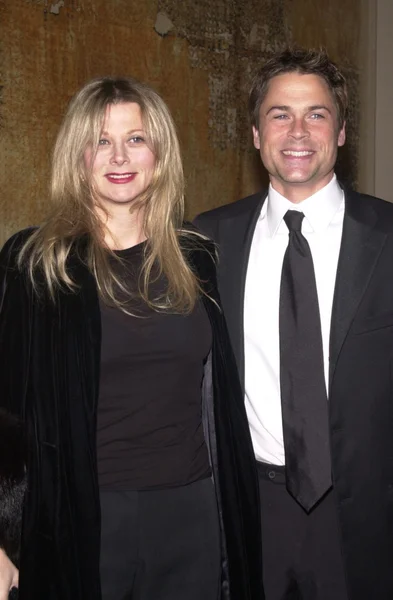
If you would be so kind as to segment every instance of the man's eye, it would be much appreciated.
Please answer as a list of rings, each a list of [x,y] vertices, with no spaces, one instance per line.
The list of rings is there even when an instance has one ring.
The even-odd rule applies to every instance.
[[[311,116],[311,118],[317,120],[325,118],[323,117],[325,116],[319,113],[313,113]]]
[[[283,120],[287,118],[289,116],[285,114],[278,114],[280,115],[275,115],[274,118],[278,120]]]

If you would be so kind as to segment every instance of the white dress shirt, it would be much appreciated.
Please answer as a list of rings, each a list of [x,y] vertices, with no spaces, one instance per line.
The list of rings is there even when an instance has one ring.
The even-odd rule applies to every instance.
[[[293,204],[270,186],[267,198],[262,208],[253,237],[247,271],[244,306],[245,375],[245,402],[255,454],[258,460],[277,465],[285,465],[280,392],[279,317],[279,295],[283,257],[288,244],[288,229],[282,218],[288,210],[300,210],[305,216],[302,225],[302,232],[309,244],[313,259],[321,320],[325,380],[328,388],[329,343],[331,314],[338,259],[341,241],[344,215],[344,194],[335,176],[325,187],[299,204]]]

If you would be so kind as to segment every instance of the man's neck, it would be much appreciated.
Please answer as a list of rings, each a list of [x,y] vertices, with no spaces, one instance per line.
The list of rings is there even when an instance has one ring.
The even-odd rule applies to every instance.
[[[293,204],[298,204],[309,198],[328,185],[334,176],[334,172],[332,172],[322,180],[320,180],[315,184],[300,184],[284,182],[274,177],[270,176],[270,181],[272,188]]]

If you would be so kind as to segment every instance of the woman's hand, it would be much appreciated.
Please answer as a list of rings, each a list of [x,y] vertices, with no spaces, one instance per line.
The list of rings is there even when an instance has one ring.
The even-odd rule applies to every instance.
[[[9,591],[13,586],[18,587],[18,583],[19,571],[15,566],[10,560],[4,551],[0,548],[0,600],[8,600]]]

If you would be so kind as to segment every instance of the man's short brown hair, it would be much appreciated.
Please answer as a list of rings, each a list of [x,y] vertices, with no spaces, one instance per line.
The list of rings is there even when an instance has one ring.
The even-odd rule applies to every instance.
[[[249,96],[249,111],[252,125],[259,129],[259,115],[260,107],[267,93],[270,80],[279,75],[287,73],[311,74],[320,76],[325,80],[333,96],[337,109],[339,128],[341,129],[345,122],[348,108],[348,92],[345,78],[336,65],[329,58],[325,49],[317,50],[299,48],[293,49],[288,48],[272,57],[257,72],[253,80]]]

